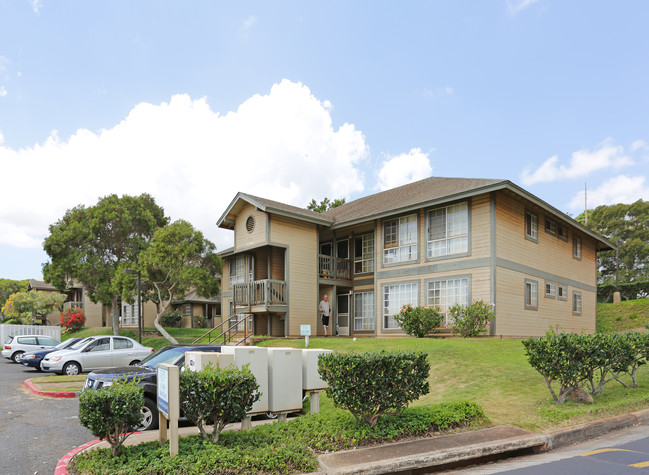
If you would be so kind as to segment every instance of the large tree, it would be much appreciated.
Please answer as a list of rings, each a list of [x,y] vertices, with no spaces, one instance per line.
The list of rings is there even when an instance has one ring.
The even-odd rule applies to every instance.
[[[175,296],[183,296],[189,291],[195,289],[200,296],[211,298],[219,294],[219,279],[222,268],[222,260],[215,252],[215,246],[185,220],[178,220],[155,231],[149,246],[139,255],[139,263],[133,262],[127,265],[140,270],[143,283],[142,287],[145,299],[156,303],[157,310],[154,325],[159,332],[172,343],[177,344],[176,340],[164,330],[160,323],[161,316],[167,313]],[[133,290],[133,282],[122,274],[123,298],[134,300]]]
[[[137,262],[141,252],[148,247],[155,230],[167,224],[168,218],[164,216],[164,211],[148,193],[136,197],[111,195],[100,199],[96,205],[91,207],[79,206],[67,211],[61,220],[50,226],[50,235],[45,239],[44,248],[51,260],[45,264],[43,270],[44,278],[61,291],[69,288],[74,278],[83,284],[91,300],[95,303],[110,305],[112,326],[114,335],[119,335],[118,298],[120,289],[117,275],[121,277],[122,262]]]
[[[5,303],[9,296],[17,292],[26,291],[28,287],[28,280],[15,280],[0,278],[0,307],[3,307]]]
[[[47,323],[46,315],[56,310],[61,311],[67,296],[61,293],[31,290],[12,294],[6,301],[2,310],[5,316],[19,320],[24,324],[32,324],[37,323],[36,320],[43,324]]]
[[[312,199],[310,203],[307,205],[307,209],[317,212],[322,213],[329,210],[340,206],[346,203],[346,198],[336,199],[331,201],[326,197],[318,204],[315,199]]]
[[[619,279],[621,283],[643,281],[649,280],[649,202],[639,200],[631,204],[604,205],[588,211],[587,227],[603,235],[619,247]],[[607,251],[598,253],[598,283],[610,284],[615,283],[616,266],[616,251]],[[575,219],[584,224],[586,219],[583,213]]]

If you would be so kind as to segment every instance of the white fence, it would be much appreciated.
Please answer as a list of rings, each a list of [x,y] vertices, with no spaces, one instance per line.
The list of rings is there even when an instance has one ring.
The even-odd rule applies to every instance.
[[[61,339],[61,327],[59,326],[21,325],[3,324],[0,327],[0,343],[4,343],[8,336],[25,335],[40,335],[49,336],[60,341]]]

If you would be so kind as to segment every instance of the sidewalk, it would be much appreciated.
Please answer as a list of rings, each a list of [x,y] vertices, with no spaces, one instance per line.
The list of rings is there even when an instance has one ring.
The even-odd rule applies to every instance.
[[[558,430],[545,434],[534,433],[514,426],[498,426],[480,430],[463,432],[422,439],[385,444],[359,449],[327,453],[319,456],[320,474],[358,474],[369,475],[417,471],[425,469],[439,471],[461,465],[469,465],[520,454],[546,451],[636,425],[649,425],[649,409],[647,409]],[[68,462],[78,453],[90,449],[111,447],[106,441],[94,440],[73,450],[60,459],[53,475],[68,475]],[[124,445],[134,445],[159,439],[158,431],[135,432],[127,438]],[[56,397],[71,397],[65,393],[40,391],[26,381],[25,385],[38,394]],[[179,436],[198,434],[197,427],[180,427]],[[225,430],[240,430],[240,422],[226,425]],[[252,421],[253,426],[273,422],[274,420]]]

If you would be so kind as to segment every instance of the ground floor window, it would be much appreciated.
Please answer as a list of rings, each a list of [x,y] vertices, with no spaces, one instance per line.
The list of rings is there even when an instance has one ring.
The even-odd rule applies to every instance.
[[[383,329],[398,329],[399,326],[394,319],[394,315],[400,312],[401,309],[405,304],[418,305],[418,297],[419,287],[418,283],[401,283],[403,284],[385,285],[383,288]]]
[[[354,329],[355,331],[374,330],[376,318],[375,309],[375,302],[374,291],[367,292],[358,292],[354,294],[354,307],[353,311]]]
[[[573,291],[573,305],[572,312],[573,310],[573,315],[578,316],[582,315],[582,296],[581,292],[575,291]]]
[[[525,281],[525,309],[538,310],[538,283],[539,282],[527,279]]]
[[[446,324],[453,323],[448,314],[448,309],[456,304],[468,306],[469,302],[469,277],[460,277],[458,278],[453,278],[430,281],[427,284],[427,305],[438,309],[440,313],[444,314]]]

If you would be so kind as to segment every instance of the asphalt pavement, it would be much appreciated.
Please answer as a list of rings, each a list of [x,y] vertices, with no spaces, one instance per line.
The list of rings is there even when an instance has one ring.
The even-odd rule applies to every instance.
[[[59,459],[71,450],[95,438],[90,431],[78,423],[78,398],[55,398],[36,395],[25,387],[24,381],[43,374],[0,357],[0,475],[28,475],[53,474]]]

